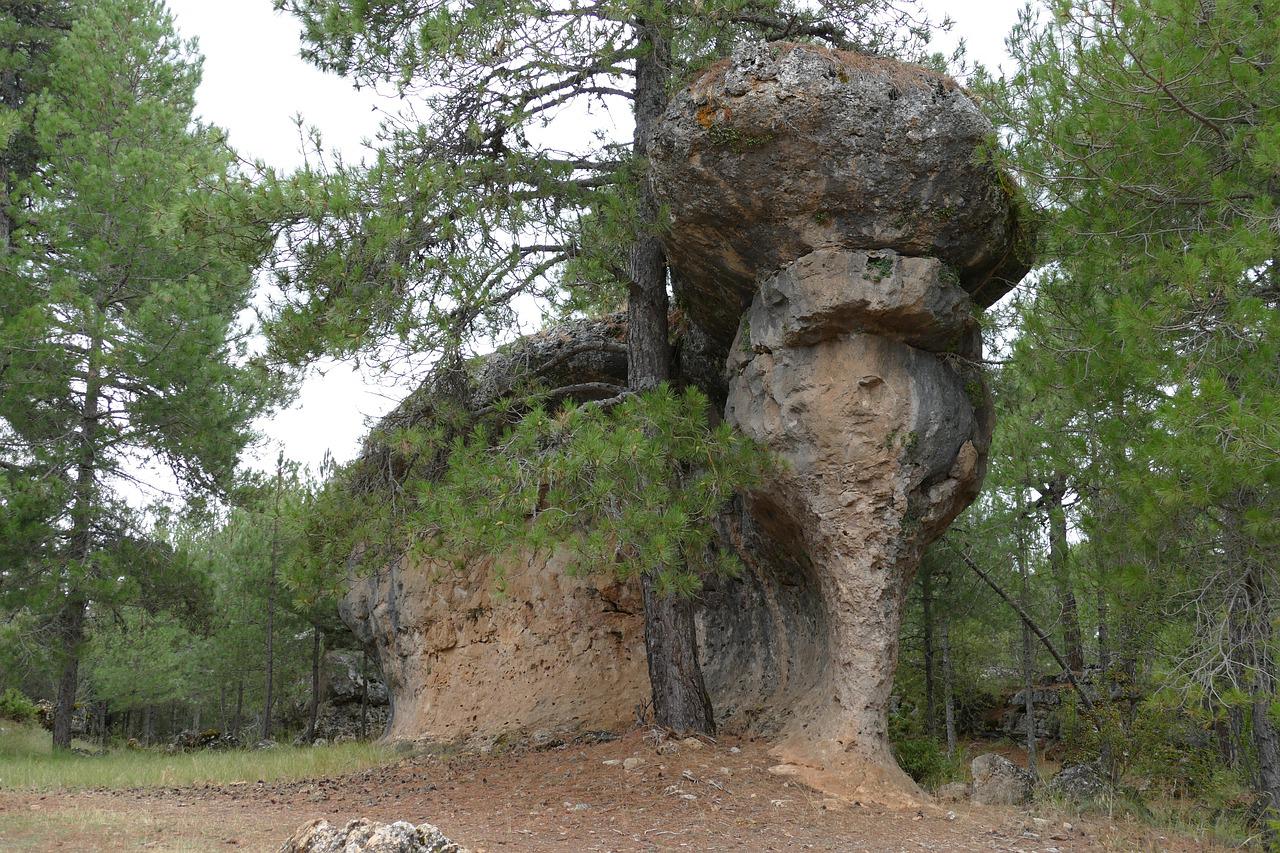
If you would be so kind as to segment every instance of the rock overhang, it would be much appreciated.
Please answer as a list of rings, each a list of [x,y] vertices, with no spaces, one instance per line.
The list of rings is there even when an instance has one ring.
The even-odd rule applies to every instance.
[[[1031,245],[1013,183],[993,162],[994,129],[975,101],[951,78],[919,66],[815,46],[782,42],[744,45],[734,55],[711,66],[673,97],[649,144],[651,184],[668,218],[665,241],[679,305],[723,347],[733,339],[739,314],[749,305],[759,279],[818,249],[889,250],[901,256],[934,258],[947,265],[978,308],[989,307],[1029,270]]]

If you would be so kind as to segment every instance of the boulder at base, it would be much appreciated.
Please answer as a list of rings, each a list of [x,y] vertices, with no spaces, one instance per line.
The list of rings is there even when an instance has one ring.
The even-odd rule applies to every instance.
[[[279,853],[469,853],[466,849],[454,843],[431,824],[414,825],[405,821],[382,824],[363,819],[355,819],[338,829],[325,820],[316,820],[299,828],[279,849]]]
[[[971,763],[973,802],[986,805],[1022,805],[1031,801],[1035,786],[1035,777],[1029,772],[1000,755],[989,753],[978,756]]]

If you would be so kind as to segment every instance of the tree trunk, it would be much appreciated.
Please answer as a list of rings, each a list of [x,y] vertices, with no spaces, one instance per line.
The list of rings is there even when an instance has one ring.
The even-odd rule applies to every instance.
[[[958,745],[956,727],[953,686],[953,665],[949,635],[949,618],[945,613],[939,624],[939,637],[942,657],[943,681],[943,697],[945,721],[945,729],[948,757],[954,756]]]
[[[1099,666],[1103,676],[1103,684],[1107,689],[1107,695],[1109,695],[1110,678],[1109,673],[1111,665],[1110,632],[1108,607],[1105,591],[1099,583],[1097,591],[1097,620],[1098,642],[1098,656]]]
[[[361,665],[361,697],[360,716],[361,738],[366,740],[368,736],[367,717],[368,701],[367,678],[367,652],[362,650]]]
[[[698,660],[693,601],[657,595],[652,578],[643,579],[647,654],[656,724],[681,732],[711,734],[714,730],[714,718]],[[628,324],[628,384],[634,393],[650,389],[670,379],[670,351],[668,328],[667,263],[658,232],[658,207],[646,181],[641,182],[638,209],[638,233],[629,255]],[[637,158],[645,158],[649,137],[666,104],[671,62],[671,45],[659,22],[638,19],[635,23],[640,53],[636,59],[633,150]]]
[[[1046,490],[1044,497],[1046,503],[1049,525],[1049,565],[1058,600],[1064,643],[1064,651],[1069,668],[1074,672],[1082,672],[1084,665],[1083,643],[1077,603],[1068,570],[1068,550],[1066,516],[1063,504],[1066,492],[1065,478],[1058,474]]]
[[[271,550],[269,568],[267,596],[266,649],[266,673],[265,694],[261,727],[261,738],[268,741],[271,737],[271,715],[273,700],[274,676],[274,617],[277,574],[279,551],[279,506],[283,467],[283,449],[278,453]]]
[[[642,580],[646,619],[646,648],[657,723],[683,735],[692,733],[713,734],[715,730],[713,710],[705,686],[698,658],[693,601],[679,596],[657,594],[653,577],[645,575]]]
[[[1237,556],[1248,567],[1245,579],[1247,614],[1246,612],[1248,658],[1252,665],[1250,692],[1252,741],[1257,763],[1257,788],[1267,807],[1269,820],[1280,819],[1280,737],[1271,719],[1270,710],[1276,698],[1275,662],[1272,647],[1275,607],[1269,594],[1265,561],[1253,552],[1243,533],[1239,528],[1243,525],[1235,524],[1232,537],[1238,540],[1237,547],[1228,550],[1229,555]],[[1245,497],[1240,502],[1243,507],[1255,503]],[[1276,832],[1271,830],[1271,841],[1276,842]],[[1232,513],[1233,519],[1239,519],[1241,513]]]
[[[1025,742],[1027,757],[1027,768],[1032,774],[1036,774],[1036,738],[1034,690],[1034,652],[1030,627],[1025,619],[1022,622],[1022,666],[1024,701]],[[1020,607],[1023,613],[1029,612],[1030,601],[1029,570],[1027,563],[1023,533],[1019,524],[1017,540],[1018,553],[1017,555],[1020,578]],[[1019,511],[1019,518],[1024,514]]]
[[[155,730],[154,715],[154,706],[149,704],[145,708],[143,718],[143,743],[149,746],[154,743],[154,734]]]
[[[69,749],[77,688],[80,647],[84,639],[84,623],[88,602],[81,589],[81,580],[76,573],[88,574],[93,553],[93,523],[100,409],[100,360],[103,343],[98,325],[102,296],[95,296],[92,330],[86,354],[86,382],[79,427],[80,450],[76,468],[75,496],[71,512],[70,557],[80,565],[67,565],[62,574],[68,593],[59,618],[59,637],[63,659],[58,681],[52,738],[54,750]]]
[[[79,648],[84,639],[84,621],[87,605],[83,597],[73,592],[64,605],[59,621],[59,637],[64,657],[59,675],[52,735],[53,748],[60,750],[70,749],[72,740],[72,727],[78,682]]]
[[[932,571],[926,560],[920,571],[923,626],[923,663],[925,687],[925,707],[926,729],[931,738],[937,738],[937,720],[935,696],[935,678],[932,599]]]
[[[231,731],[237,739],[240,737],[243,720],[244,681],[242,676],[237,682],[237,693],[234,714],[231,725]]]
[[[319,625],[313,625],[312,663],[311,696],[308,725],[306,737],[307,743],[315,741],[319,702],[320,682],[321,632]]]

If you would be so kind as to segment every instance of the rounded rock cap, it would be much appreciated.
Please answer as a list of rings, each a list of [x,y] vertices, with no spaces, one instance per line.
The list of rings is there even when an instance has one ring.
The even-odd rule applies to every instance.
[[[673,97],[649,144],[651,186],[670,218],[665,240],[683,308],[715,338],[730,340],[760,278],[818,248],[891,249],[902,255],[935,257],[949,265],[980,308],[994,303],[1026,274],[1030,264],[1030,243],[1019,224],[1014,184],[990,162],[995,130],[974,101],[951,78],[919,66],[811,45],[780,42],[742,45],[731,58],[716,63]]]

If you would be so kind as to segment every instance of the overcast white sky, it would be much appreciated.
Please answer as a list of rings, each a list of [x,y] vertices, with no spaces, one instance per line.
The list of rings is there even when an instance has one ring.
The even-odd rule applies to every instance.
[[[168,0],[182,35],[197,38],[205,58],[204,80],[198,94],[199,116],[228,130],[231,142],[246,158],[259,159],[279,169],[290,170],[302,162],[294,116],[320,129],[329,144],[351,160],[360,159],[363,141],[375,132],[378,120],[372,95],[355,91],[346,80],[319,72],[299,58],[299,28],[292,17],[273,12],[271,0]],[[256,465],[265,468],[274,460],[277,447],[283,445],[287,456],[316,468],[328,449],[341,462],[353,457],[370,419],[380,417],[412,389],[385,385],[345,364],[331,364],[307,379],[297,404],[261,425],[268,442],[253,455]],[[956,21],[954,31],[936,40],[938,49],[948,54],[959,37],[966,41],[970,58],[993,68],[1007,62],[1003,41],[1025,0],[973,0],[969,2],[923,1],[936,18],[947,14]]]

